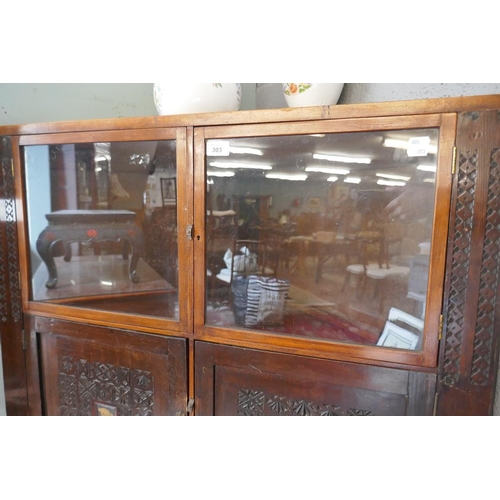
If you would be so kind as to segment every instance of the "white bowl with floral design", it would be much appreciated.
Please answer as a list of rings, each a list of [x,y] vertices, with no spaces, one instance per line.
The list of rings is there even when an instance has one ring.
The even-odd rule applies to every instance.
[[[169,83],[155,83],[153,89],[154,102],[157,110],[160,115],[164,115],[229,111],[234,111],[239,110],[241,103],[241,83],[181,83],[171,82]]]
[[[314,106],[333,105],[337,103],[345,83],[282,83],[284,96],[287,103],[288,107],[297,107]]]

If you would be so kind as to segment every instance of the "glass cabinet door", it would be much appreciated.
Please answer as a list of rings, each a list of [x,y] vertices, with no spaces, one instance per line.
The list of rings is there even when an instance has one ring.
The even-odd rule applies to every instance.
[[[185,141],[179,141],[175,131],[155,131],[148,140],[129,139],[125,134],[104,136],[87,141],[85,134],[79,134],[76,141],[66,142],[63,133],[50,139],[25,137],[21,151],[25,175],[27,229],[29,244],[29,271],[31,278],[30,301],[46,303],[132,315],[143,315],[179,321],[179,267],[177,178],[185,163]]]
[[[438,155],[441,131],[436,118],[426,122],[420,118],[407,128],[398,130],[390,120],[358,126],[359,132],[332,131],[336,125],[311,127],[311,133],[293,132],[293,126],[274,127],[272,136],[265,133],[264,126],[237,130],[233,137],[229,137],[230,129],[205,131],[206,200],[205,293],[206,301],[204,325],[220,331],[227,328],[305,339],[418,352],[423,348],[428,305],[433,297],[441,301],[442,275],[430,283],[431,251],[435,238],[441,246],[446,246],[446,236],[435,230],[436,199],[442,213],[449,201],[436,197]],[[436,322],[435,306],[432,321]]]

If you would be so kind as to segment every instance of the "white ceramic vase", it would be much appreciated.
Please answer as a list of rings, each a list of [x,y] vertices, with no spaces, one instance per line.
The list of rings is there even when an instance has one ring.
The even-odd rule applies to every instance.
[[[171,82],[169,83],[155,83],[153,89],[154,102],[157,110],[160,115],[230,111],[234,111],[239,110],[241,103],[241,85],[238,83],[181,83]]]
[[[314,106],[333,105],[337,103],[345,83],[282,83],[284,96],[288,107],[297,107]]]

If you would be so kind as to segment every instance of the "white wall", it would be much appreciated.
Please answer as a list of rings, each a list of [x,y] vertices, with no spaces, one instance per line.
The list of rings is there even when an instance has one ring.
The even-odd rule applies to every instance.
[[[131,117],[157,115],[153,99],[153,83],[93,83],[89,84],[69,83],[18,83],[0,83],[0,125],[35,123],[49,121],[60,121],[107,118]],[[255,84],[249,83],[242,83],[242,100],[241,109],[255,109]]]
[[[104,118],[144,116],[157,114],[153,99],[153,84],[135,83],[103,83],[84,84],[68,83],[40,84],[32,83],[8,84],[2,83],[0,87],[0,125],[42,122]],[[500,94],[500,83],[346,83],[338,104],[374,102],[442,97],[493,94]],[[281,83],[268,84],[242,83],[242,109],[280,108],[286,105],[281,92]],[[0,415],[5,415],[5,408],[0,357]],[[500,386],[496,388],[495,415],[500,415]]]

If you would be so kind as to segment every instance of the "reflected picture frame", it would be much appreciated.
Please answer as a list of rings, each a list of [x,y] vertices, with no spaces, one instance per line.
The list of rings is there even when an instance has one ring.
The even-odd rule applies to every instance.
[[[379,346],[402,349],[415,350],[419,339],[419,336],[387,320],[384,329],[376,345]]]
[[[163,206],[176,204],[176,177],[170,177],[168,178],[160,178],[161,186],[162,200]]]

